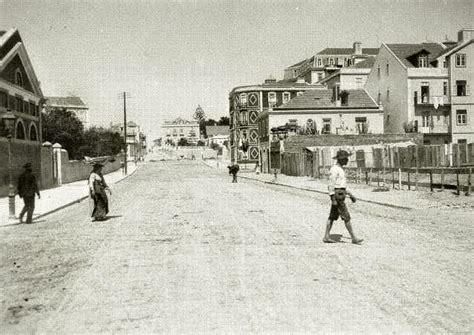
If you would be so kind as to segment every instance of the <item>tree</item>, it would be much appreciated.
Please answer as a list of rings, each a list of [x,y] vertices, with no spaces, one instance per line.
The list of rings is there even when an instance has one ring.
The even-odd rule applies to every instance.
[[[117,155],[121,150],[126,148],[124,147],[123,139],[119,133],[115,132],[99,127],[92,127],[84,132],[84,143],[80,149],[80,153],[84,156],[89,156],[93,157]]]
[[[178,142],[178,146],[187,146],[189,145],[187,139],[185,138],[180,138],[180,140]]]
[[[206,116],[204,111],[201,107],[199,104],[195,111],[194,116],[193,116],[195,120],[199,122],[200,132],[201,135],[205,137],[206,137],[206,131],[205,126],[206,128],[205,120]]]
[[[222,126],[230,125],[230,121],[229,117],[225,116],[222,116],[217,123],[217,125]]]
[[[205,125],[208,126],[213,126],[217,125],[217,121],[216,121],[212,119],[209,119],[205,121]]]
[[[59,143],[69,153],[69,157],[73,159],[81,159],[82,157],[79,151],[80,147],[83,145],[84,135],[84,128],[82,122],[71,112],[64,109],[49,109],[42,117],[42,128],[43,140],[53,143]]]

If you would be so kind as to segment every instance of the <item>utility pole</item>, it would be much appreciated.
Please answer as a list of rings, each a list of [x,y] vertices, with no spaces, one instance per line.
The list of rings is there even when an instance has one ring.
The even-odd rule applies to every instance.
[[[126,104],[126,92],[123,92],[123,99],[124,117],[124,135],[125,153],[124,159],[125,161],[124,167],[125,175],[127,175],[128,174],[127,169],[127,163],[128,165],[127,158],[127,154],[128,150],[127,145],[127,123]]]

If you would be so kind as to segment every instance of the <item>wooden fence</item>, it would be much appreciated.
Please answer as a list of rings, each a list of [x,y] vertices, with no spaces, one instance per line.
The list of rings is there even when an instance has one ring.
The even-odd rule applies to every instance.
[[[465,144],[409,146],[408,147],[384,145],[356,147],[320,147],[309,150],[305,149],[300,153],[281,153],[281,173],[291,176],[310,176],[316,178],[325,178],[334,162],[333,158],[338,150],[343,149],[352,152],[347,168],[349,177],[354,178],[356,182],[364,182],[368,184],[374,181],[386,183],[387,173],[394,189],[397,185],[401,188],[402,183],[408,185],[409,190],[412,185],[418,189],[419,174],[429,175],[430,179],[429,185],[432,190],[434,186],[433,177],[434,173],[440,175],[439,187],[444,188],[446,175],[456,175],[457,190],[460,191],[459,175],[467,175],[467,183],[468,193],[470,192],[471,176],[474,165],[474,143]]]

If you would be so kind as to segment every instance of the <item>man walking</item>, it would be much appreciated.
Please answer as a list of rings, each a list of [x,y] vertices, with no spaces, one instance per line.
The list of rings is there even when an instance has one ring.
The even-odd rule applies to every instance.
[[[24,207],[20,214],[20,223],[23,223],[23,217],[26,212],[27,218],[26,223],[30,224],[32,221],[33,212],[35,207],[35,194],[37,194],[40,200],[40,195],[39,190],[36,179],[32,172],[32,167],[30,162],[24,165],[25,171],[19,176],[18,185],[18,192],[20,197],[23,198],[24,203]]]
[[[228,166],[229,172],[229,174],[232,174],[233,178],[232,183],[237,183],[237,174],[239,170],[239,165],[237,164],[232,165]]]
[[[351,198],[352,202],[356,202],[356,198],[347,189],[345,172],[342,167],[348,164],[348,159],[351,154],[344,150],[339,150],[334,158],[338,161],[330,170],[328,189],[331,200],[331,207],[329,217],[327,223],[325,235],[322,242],[329,243],[333,243],[337,242],[330,237],[330,231],[334,221],[340,217],[345,223],[346,228],[348,231],[354,244],[360,244],[364,239],[358,239],[355,235],[351,223],[351,218],[345,202],[346,194]]]

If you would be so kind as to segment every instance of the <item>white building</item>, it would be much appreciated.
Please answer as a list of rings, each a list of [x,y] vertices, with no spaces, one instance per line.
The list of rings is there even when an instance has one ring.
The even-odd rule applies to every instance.
[[[89,107],[85,104],[81,98],[74,96],[69,96],[65,97],[45,97],[45,106],[47,110],[55,109],[68,111],[73,113],[83,124],[85,129],[90,128],[89,115]]]
[[[189,144],[196,144],[199,139],[199,123],[196,121],[189,121],[179,117],[174,120],[170,121],[164,121],[161,127],[163,135],[163,144],[167,144],[165,143],[171,141],[176,145],[181,139],[185,139]]]

